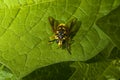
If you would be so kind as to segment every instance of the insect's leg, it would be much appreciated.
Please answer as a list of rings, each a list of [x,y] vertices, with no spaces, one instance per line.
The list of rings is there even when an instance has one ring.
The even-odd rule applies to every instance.
[[[70,55],[71,53],[70,48],[70,44],[66,41],[66,46],[67,50],[69,53]]]
[[[55,32],[58,25],[60,23],[52,17],[50,16],[49,15],[48,19],[50,23],[51,27],[54,33],[54,30]]]
[[[54,35],[49,38],[50,39],[49,43],[51,43],[55,41],[55,36]]]

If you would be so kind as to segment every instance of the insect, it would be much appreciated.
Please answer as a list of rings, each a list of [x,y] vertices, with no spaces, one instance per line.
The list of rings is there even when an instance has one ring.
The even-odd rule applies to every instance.
[[[65,23],[60,23],[52,17],[47,18],[49,19],[50,24],[52,28],[52,30],[54,34],[51,38],[50,36],[50,42],[57,41],[55,42],[59,45],[58,46],[63,48],[65,45],[65,49],[66,47],[68,51],[71,55],[70,46],[70,42],[72,38],[75,34],[78,29],[74,29],[74,27],[76,23],[77,19],[75,18],[68,22],[69,23],[63,24]]]

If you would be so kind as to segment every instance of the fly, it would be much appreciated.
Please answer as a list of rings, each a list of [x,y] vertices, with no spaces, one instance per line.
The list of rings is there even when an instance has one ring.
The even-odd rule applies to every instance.
[[[72,38],[78,29],[74,29],[74,27],[76,23],[77,19],[75,18],[70,21],[66,24],[62,23],[60,23],[52,17],[47,18],[49,19],[50,24],[52,28],[52,30],[54,34],[54,36],[50,37],[50,42],[56,41],[56,43],[57,43],[59,47],[63,47],[65,44],[65,46],[70,54],[71,54],[70,47],[70,42],[69,42]]]

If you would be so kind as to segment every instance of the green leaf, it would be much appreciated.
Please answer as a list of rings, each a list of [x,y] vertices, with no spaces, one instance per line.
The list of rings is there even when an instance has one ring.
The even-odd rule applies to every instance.
[[[73,64],[73,62],[61,62],[63,63],[59,63],[44,67],[36,70],[27,76],[22,79],[23,80],[68,80],[70,76],[74,73],[75,69],[75,68],[70,67],[71,64]]]
[[[74,65],[73,65],[76,69],[76,70],[73,75],[68,79],[70,80],[83,80],[81,79],[90,80],[111,80],[111,79],[115,80],[119,80],[120,78],[119,73],[120,75],[120,69],[119,71],[120,65],[116,65],[118,66],[114,65],[119,62],[120,60],[118,62],[116,61],[112,62],[108,61],[101,62],[95,63],[88,63],[90,64],[86,63],[87,64],[79,62],[74,63]],[[115,64],[113,63],[115,62]]]
[[[120,5],[119,7],[112,11],[107,15],[101,18],[97,21],[98,26],[110,37],[113,42],[113,44],[114,42],[116,46],[120,49]]]
[[[94,24],[97,18],[101,17],[102,16],[110,11],[119,5],[117,2],[119,2],[119,0],[112,0],[108,1],[98,0],[73,0],[43,0],[0,0],[0,62],[4,64],[12,71],[14,75],[16,75],[18,79],[23,77],[38,68],[65,61],[84,61],[90,59],[96,55],[100,52],[108,45],[109,41],[102,31]],[[74,42],[71,46],[71,55],[68,53],[66,49],[64,49],[58,48],[57,43],[49,44],[48,45],[49,37],[52,36],[52,31],[50,25],[48,21],[48,16],[51,16],[61,22],[67,22],[74,17],[78,18],[78,22],[81,22],[80,28],[76,35],[73,37]],[[107,3],[108,5],[105,4]]]
[[[10,70],[4,66],[5,65],[0,64],[0,80],[16,80],[16,77],[12,74]]]
[[[72,67],[76,68],[76,70],[73,74],[68,80],[84,80],[82,79],[89,80],[119,80],[120,78],[119,73],[120,75],[120,58],[119,53],[120,55],[120,50],[116,49],[118,48],[113,48],[111,52],[110,51],[111,55],[109,57],[105,55],[104,54],[106,53],[102,52],[98,55],[94,57],[94,58],[90,60],[85,63],[86,62],[76,62],[72,64]],[[106,58],[107,57],[109,58]]]
[[[89,80],[109,80],[113,79],[115,80],[119,80],[120,78],[119,73],[120,75],[120,50],[116,49],[118,48],[113,48],[110,50],[106,49],[108,48],[104,49],[103,51],[93,58],[85,62],[65,62],[57,64],[55,64],[42,68],[36,70],[29,75],[22,79],[25,80],[84,80],[82,79]],[[112,46],[112,44],[109,44],[108,47]],[[104,54],[111,54],[110,56],[106,55]]]

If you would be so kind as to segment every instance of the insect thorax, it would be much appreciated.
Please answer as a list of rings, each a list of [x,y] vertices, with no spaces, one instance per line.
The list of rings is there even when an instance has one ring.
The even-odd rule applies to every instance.
[[[68,28],[64,25],[66,24],[59,24],[57,27],[57,29],[55,33],[55,38],[57,41],[58,45],[60,45],[60,47],[63,43],[68,37]]]

